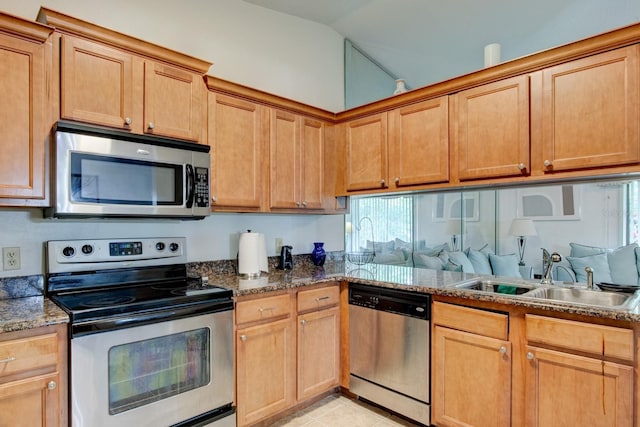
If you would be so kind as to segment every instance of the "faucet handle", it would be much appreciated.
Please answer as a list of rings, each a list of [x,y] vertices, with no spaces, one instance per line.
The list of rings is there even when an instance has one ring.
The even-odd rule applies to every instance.
[[[562,259],[561,255],[559,253],[555,252],[551,255],[551,261],[555,263],[556,262],[560,262]]]

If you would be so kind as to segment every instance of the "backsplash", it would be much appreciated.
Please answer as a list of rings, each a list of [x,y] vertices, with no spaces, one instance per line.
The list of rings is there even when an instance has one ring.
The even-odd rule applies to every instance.
[[[41,275],[34,275],[30,276],[26,276],[5,278],[0,278],[0,300],[26,297],[39,296],[43,294],[44,277]]]

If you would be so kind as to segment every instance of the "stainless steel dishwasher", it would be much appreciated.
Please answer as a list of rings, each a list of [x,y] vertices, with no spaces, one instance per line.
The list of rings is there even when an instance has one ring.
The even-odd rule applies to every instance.
[[[349,293],[350,349],[350,391],[360,397],[426,425],[430,425],[430,295],[356,284],[350,284]]]

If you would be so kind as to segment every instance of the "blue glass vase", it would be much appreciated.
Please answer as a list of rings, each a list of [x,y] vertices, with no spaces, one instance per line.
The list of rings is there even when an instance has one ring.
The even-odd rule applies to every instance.
[[[323,247],[324,243],[322,242],[314,242],[314,248],[311,254],[311,258],[314,265],[318,266],[322,266],[324,264],[326,257],[326,252]]]

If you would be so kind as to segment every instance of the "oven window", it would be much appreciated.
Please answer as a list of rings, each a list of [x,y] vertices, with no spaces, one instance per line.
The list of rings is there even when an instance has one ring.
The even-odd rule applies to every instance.
[[[71,200],[78,202],[109,204],[151,205],[183,205],[182,197],[183,181],[181,165],[151,162],[72,152],[71,157]]]
[[[108,354],[109,384],[109,412],[113,415],[195,389],[207,385],[210,381],[210,328],[199,329],[111,347]]]

